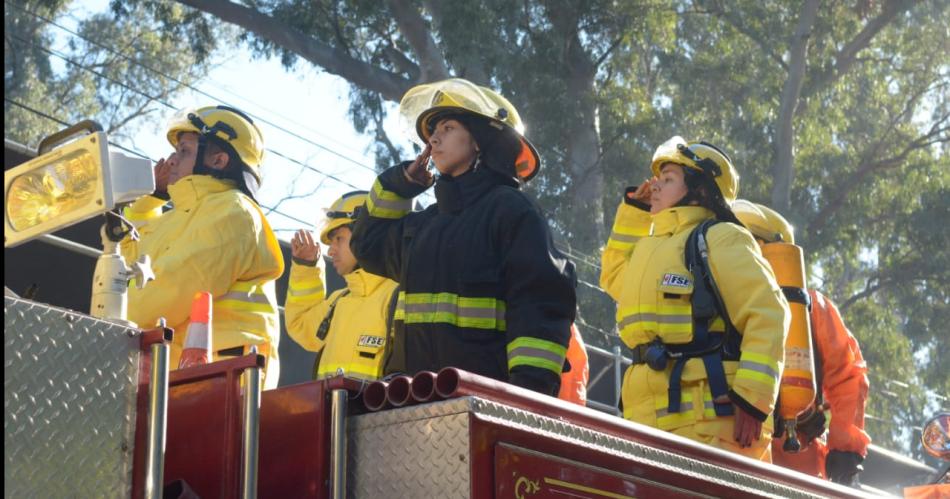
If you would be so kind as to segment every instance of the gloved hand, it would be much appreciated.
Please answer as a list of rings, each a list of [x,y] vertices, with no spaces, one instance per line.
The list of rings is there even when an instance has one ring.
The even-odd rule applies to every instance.
[[[650,201],[651,195],[652,195],[651,188],[653,181],[652,179],[647,179],[638,186],[633,186],[627,187],[623,198],[625,203],[636,207],[649,212],[651,207]]]
[[[826,427],[826,416],[821,408],[817,409],[812,408],[806,415],[799,418],[796,427],[796,432],[803,449],[809,446],[812,441],[824,434]]]
[[[861,465],[864,458],[854,452],[834,450],[830,450],[826,459],[826,468],[825,472],[828,479],[836,483],[853,487],[858,487],[858,474],[864,469]]]

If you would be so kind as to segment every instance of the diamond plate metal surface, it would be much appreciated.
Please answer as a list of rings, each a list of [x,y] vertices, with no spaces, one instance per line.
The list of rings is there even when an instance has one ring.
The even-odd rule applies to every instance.
[[[531,432],[545,434],[559,441],[569,441],[595,450],[652,466],[668,469],[716,482],[746,493],[779,497],[820,497],[782,484],[743,474],[731,469],[610,435],[584,427],[476,397],[465,397],[356,416],[348,420],[348,498],[398,497],[413,498],[438,497],[469,497],[471,478],[469,463],[469,434],[471,417],[509,427],[520,427]]]
[[[137,330],[70,311],[5,296],[4,331],[5,444],[4,497],[129,497],[131,493],[135,403],[139,362],[139,340]]]
[[[408,407],[357,416],[348,420],[348,463],[347,496],[351,498],[466,498],[470,496],[469,427],[471,405],[469,399],[465,398]]]

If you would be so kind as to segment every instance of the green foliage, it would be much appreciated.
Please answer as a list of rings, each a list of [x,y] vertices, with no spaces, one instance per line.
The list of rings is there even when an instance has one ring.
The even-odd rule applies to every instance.
[[[4,121],[6,138],[34,146],[45,136],[64,127],[61,123],[41,116],[23,106],[37,110],[67,124],[90,118],[99,121],[110,135],[129,138],[177,92],[198,79],[207,71],[207,43],[197,52],[172,34],[157,27],[142,9],[122,7],[123,15],[117,19],[107,13],[96,14],[79,21],[74,29],[67,26],[72,2],[21,2],[5,6],[5,84]],[[176,16],[189,25],[195,13],[177,4],[166,4],[170,19]]]

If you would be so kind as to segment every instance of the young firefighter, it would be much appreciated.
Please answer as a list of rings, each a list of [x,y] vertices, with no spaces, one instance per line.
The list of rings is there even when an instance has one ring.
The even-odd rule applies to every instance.
[[[513,105],[493,91],[456,78],[410,89],[401,101],[401,113],[412,121],[420,138],[429,145],[414,162],[406,162],[386,170],[377,179],[367,201],[367,211],[358,217],[351,245],[362,267],[398,281],[401,287],[396,333],[402,332],[403,348],[398,347],[386,371],[412,373],[452,366],[553,396],[557,395],[576,304],[574,266],[555,249],[546,222],[533,202],[520,190],[521,182],[531,179],[541,166],[537,153],[521,132],[521,121]],[[420,212],[410,213],[411,199],[434,185],[437,203]],[[427,168],[430,154],[440,175],[436,181]]]
[[[797,454],[782,451],[782,439],[775,438],[772,445],[773,463],[807,474],[825,478],[841,484],[855,486],[870,440],[864,429],[864,412],[869,386],[866,374],[867,368],[857,341],[845,325],[834,303],[818,291],[809,288],[811,333],[813,342],[812,356],[815,362],[816,402],[797,422],[797,435],[803,447]],[[767,207],[738,199],[733,206],[734,213],[762,245],[780,241],[795,244],[793,228],[781,215]],[[826,421],[824,412],[827,408],[831,414],[831,422],[825,435]]]
[[[169,364],[176,369],[185,339],[193,297],[198,291],[212,294],[212,344],[214,360],[247,354],[253,344],[267,360],[264,375],[264,388],[276,388],[279,377],[278,343],[280,334],[278,309],[274,281],[283,273],[284,265],[278,242],[254,196],[261,183],[261,166],[264,148],[260,131],[250,118],[239,110],[223,106],[211,106],[184,113],[171,121],[166,137],[175,151],[156,165],[156,194],[138,200],[126,210],[126,215],[138,228],[140,240],[124,239],[121,247],[126,260],[133,261],[144,253],[151,257],[156,279],[143,289],[129,288],[129,319],[143,326],[152,326],[162,316],[176,331]],[[174,207],[162,214],[162,207],[169,198]]]
[[[739,179],[730,159],[719,149],[705,142],[687,142],[676,136],[656,149],[651,168],[655,177],[627,190],[603,254],[602,286],[618,303],[617,318],[622,339],[632,350],[633,364],[625,373],[622,388],[623,417],[724,449],[768,462],[772,426],[769,420],[776,400],[784,355],[784,341],[790,318],[788,306],[770,268],[751,235],[738,224],[728,205],[736,196]],[[690,235],[708,221],[734,222],[712,224],[705,233],[709,260],[703,265],[702,254],[692,254],[692,273],[684,261]],[[728,320],[724,318],[701,268],[707,268],[719,292]]]
[[[388,341],[397,284],[393,281],[366,271],[359,267],[350,249],[351,227],[355,219],[357,209],[364,206],[367,191],[356,191],[344,195],[327,209],[325,224],[320,234],[320,240],[329,246],[328,254],[337,273],[345,279],[347,286],[325,298],[324,284],[319,266],[320,248],[307,230],[298,231],[292,241],[293,260],[285,309],[286,324],[289,335],[306,350],[319,352],[314,372],[316,379],[333,376],[340,370],[348,376],[369,380],[380,379],[389,345]]]

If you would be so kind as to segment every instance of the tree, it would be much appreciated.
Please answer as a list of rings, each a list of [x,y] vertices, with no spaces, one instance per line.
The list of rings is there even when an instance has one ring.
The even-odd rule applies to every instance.
[[[175,93],[198,80],[208,69],[209,43],[183,44],[174,37],[150,24],[144,9],[128,10],[118,23],[109,13],[100,13],[79,21],[75,31],[64,25],[63,19],[70,14],[70,1],[33,1],[7,5],[5,9],[5,84],[4,117],[6,138],[31,145],[68,124],[91,118],[98,120],[110,135],[130,140],[141,125],[149,122]],[[168,18],[182,18],[197,13],[174,4],[168,10]],[[68,42],[57,43],[65,37]]]
[[[576,262],[582,281],[597,283],[599,253],[623,187],[641,181],[654,147],[674,134],[711,140],[732,153],[743,177],[741,196],[776,206],[794,223],[811,262],[811,283],[836,299],[862,343],[874,376],[947,393],[949,376],[939,362],[916,368],[915,358],[934,358],[949,349],[939,327],[949,321],[947,231],[934,222],[947,214],[947,165],[948,119],[948,65],[928,48],[950,47],[944,23],[948,3],[937,0],[842,3],[687,0],[614,2],[605,0],[489,0],[448,4],[434,0],[256,1],[244,3],[180,0],[187,5],[244,29],[242,39],[262,57],[278,56],[289,69],[299,57],[352,83],[352,121],[378,139],[380,164],[391,164],[402,152],[386,137],[381,118],[411,85],[455,74],[498,89],[518,107],[546,166],[529,188],[550,215],[559,240]],[[902,433],[884,424],[910,425],[925,410],[923,390],[900,390],[891,398],[876,394],[871,403],[874,437],[895,444]],[[582,319],[600,329],[613,329],[613,304],[588,284],[579,287]],[[141,0],[161,20],[167,3]]]

